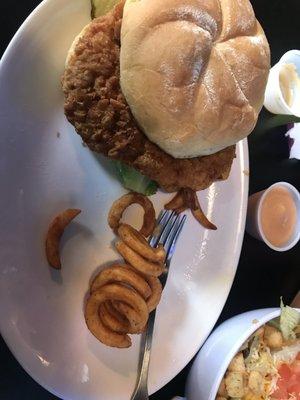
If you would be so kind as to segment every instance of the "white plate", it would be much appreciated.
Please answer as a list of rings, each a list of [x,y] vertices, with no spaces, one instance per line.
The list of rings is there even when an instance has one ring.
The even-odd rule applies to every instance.
[[[135,384],[139,344],[139,338],[135,338],[131,349],[125,350],[110,349],[98,342],[87,330],[83,315],[83,303],[91,276],[102,264],[118,257],[111,246],[113,235],[107,226],[106,217],[110,204],[124,192],[112,175],[108,162],[82,146],[81,141],[63,115],[63,98],[59,82],[67,50],[73,39],[89,19],[89,0],[47,0],[42,3],[22,26],[2,59],[0,73],[0,121],[1,126],[0,147],[0,182],[1,186],[0,251],[1,272],[0,287],[0,326],[3,337],[20,363],[33,378],[51,392],[64,399],[81,400],[121,400],[129,398]],[[249,178],[243,172],[248,169],[247,142],[237,145],[237,156],[228,181],[215,184],[208,190],[200,194],[201,203],[219,229],[215,232],[204,230],[190,217],[186,223],[174,259],[168,283],[158,310],[150,371],[149,387],[151,394],[170,381],[193,357],[213,327],[227,298],[235,273],[240,253],[244,230]],[[64,238],[62,272],[49,271],[44,254],[44,236],[49,222],[56,213],[67,207],[79,207],[84,211],[70,227]],[[153,198],[158,211],[169,196],[160,193]]]

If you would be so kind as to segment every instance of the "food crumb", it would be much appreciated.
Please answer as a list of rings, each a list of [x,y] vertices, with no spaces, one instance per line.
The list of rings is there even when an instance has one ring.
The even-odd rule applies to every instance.
[[[56,138],[60,138],[61,135],[60,132],[57,132],[56,136],[58,137]]]
[[[87,147],[87,144],[84,142],[82,142],[82,146],[85,147]]]
[[[245,170],[243,171],[244,175],[249,176],[250,175],[250,171],[249,170]]]
[[[254,324],[260,323],[259,322],[259,320],[255,319],[251,322]]]

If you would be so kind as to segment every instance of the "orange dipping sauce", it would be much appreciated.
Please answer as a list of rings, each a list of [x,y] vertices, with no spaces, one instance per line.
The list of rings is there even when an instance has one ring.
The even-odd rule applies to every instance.
[[[260,217],[262,230],[267,240],[275,247],[282,247],[291,239],[295,231],[297,220],[297,209],[292,195],[289,190],[282,186],[283,187],[278,186],[273,188],[266,194],[261,206],[261,210]]]

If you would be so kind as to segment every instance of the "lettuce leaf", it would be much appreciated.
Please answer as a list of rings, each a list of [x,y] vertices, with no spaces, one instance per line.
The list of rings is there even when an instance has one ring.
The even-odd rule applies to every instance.
[[[117,4],[118,4],[120,0],[91,0],[92,9],[91,11],[91,15],[92,19],[93,19],[106,14]]]
[[[281,297],[281,301],[280,305],[281,309],[280,324],[280,329],[282,333],[285,340],[292,340],[296,339],[296,335],[294,331],[296,327],[300,322],[300,313],[292,308],[288,306],[285,306]]]
[[[296,359],[297,355],[300,351],[300,342],[298,341],[299,342],[295,342],[295,344],[283,347],[282,349],[278,351],[273,353],[273,356],[276,364],[278,365],[282,363],[285,363],[290,364]]]
[[[267,325],[271,326],[275,328],[280,331],[280,317],[278,317],[268,322]]]
[[[125,188],[132,191],[143,194],[147,196],[151,196],[157,192],[158,186],[156,183],[140,173],[135,169],[119,161],[113,160],[113,164],[114,164],[117,175],[120,181]]]
[[[246,369],[251,370],[253,366],[259,359],[260,342],[259,337],[258,335],[254,334],[253,339],[252,337],[251,341],[247,344],[250,345],[249,349],[249,353],[245,360]]]

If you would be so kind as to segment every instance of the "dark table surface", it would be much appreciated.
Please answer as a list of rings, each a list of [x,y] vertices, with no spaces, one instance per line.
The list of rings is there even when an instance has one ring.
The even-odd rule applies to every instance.
[[[280,296],[283,295],[285,301],[289,303],[300,288],[300,243],[290,251],[283,253],[278,253],[269,249],[262,243],[245,234],[244,241],[236,277],[229,296],[218,323],[234,315],[251,309],[278,306]],[[284,135],[284,128],[278,128],[260,135],[254,132],[249,138],[250,166],[250,193],[262,190],[277,181],[288,181],[300,190],[300,161],[287,159],[288,147]],[[270,43],[272,54],[272,66],[286,50],[300,48],[300,32],[299,28],[300,0],[251,0],[256,14],[263,26]],[[2,338],[0,344],[0,400],[18,400],[23,399],[43,400],[58,399],[46,391],[31,379],[21,367],[11,354]],[[1,0],[0,5],[0,24],[1,28],[0,45],[1,56],[15,32],[23,21],[40,2],[39,0]],[[190,366],[189,364],[177,377],[157,393],[151,396],[151,400],[168,399],[175,395],[183,395],[185,382]],[[263,112],[259,118],[263,119],[267,117],[267,113]]]

